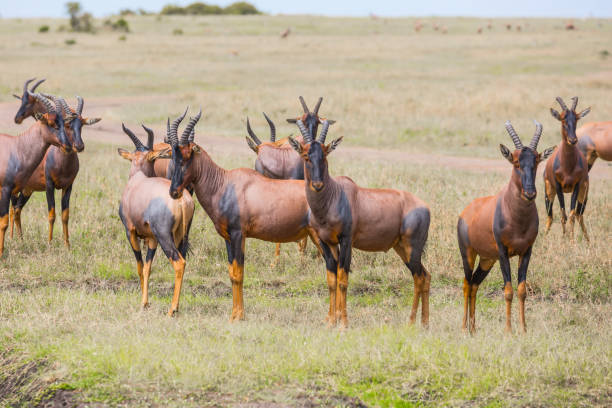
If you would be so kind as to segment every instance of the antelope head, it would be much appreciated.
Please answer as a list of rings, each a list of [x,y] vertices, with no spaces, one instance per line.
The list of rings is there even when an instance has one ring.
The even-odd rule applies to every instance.
[[[21,96],[13,94],[14,97],[21,101],[21,104],[14,119],[15,123],[20,124],[22,123],[24,119],[30,116],[34,116],[35,112],[39,111],[36,106],[38,102],[33,96],[36,89],[45,79],[38,80],[29,90],[27,86],[37,78],[33,78],[26,81],[23,88],[23,92]]]
[[[177,199],[181,197],[186,186],[190,184],[195,177],[195,166],[190,166],[195,154],[199,154],[202,150],[198,145],[194,143],[195,133],[195,126],[201,117],[202,110],[194,117],[190,119],[180,138],[177,133],[179,125],[186,115],[189,108],[188,106],[184,113],[176,119],[170,125],[170,119],[168,119],[167,134],[167,138],[172,148],[172,160],[171,164],[172,168],[171,184],[169,193],[172,198]]]
[[[299,99],[303,109],[303,115],[294,119],[295,118],[291,118],[287,119],[287,122],[292,123],[297,123],[298,120],[301,120],[305,126],[309,131],[311,135],[317,135],[318,125],[323,123],[323,121],[327,119],[319,117],[318,112],[322,102],[323,98],[320,96],[313,111],[311,112],[308,107],[303,97],[299,95]],[[335,123],[335,120],[328,119],[328,122],[331,124]]]
[[[70,140],[67,135],[65,127],[65,123],[62,106],[60,105],[59,101],[55,101],[55,107],[52,102],[52,101],[41,94],[37,93],[29,93],[35,100],[36,103],[43,107],[42,111],[38,111],[34,113],[34,118],[47,127],[49,131],[43,133],[43,138],[45,142],[60,148],[64,152],[66,153],[72,150],[72,145]]]
[[[343,141],[341,136],[325,146],[325,141],[329,128],[333,121],[323,120],[322,129],[319,137],[315,139],[300,118],[296,122],[304,140],[303,144],[289,136],[289,141],[291,145],[300,155],[304,161],[304,170],[305,179],[312,191],[319,192],[325,187],[325,181],[328,171],[327,156]]]
[[[102,118],[87,118],[82,116],[84,102],[83,98],[77,95],[76,97],[77,101],[77,106],[76,110],[69,107],[65,100],[61,97],[56,97],[52,95],[42,94],[46,97],[52,99],[60,104],[62,107],[67,127],[71,130],[70,135],[72,139],[73,151],[78,152],[82,152],[85,148],[81,133],[83,125],[92,125],[100,121]]]
[[[513,141],[515,149],[512,153],[505,145],[500,144],[500,149],[503,156],[513,165],[521,193],[521,197],[525,200],[532,201],[536,198],[537,193],[535,184],[536,172],[538,164],[552,154],[556,146],[545,149],[541,154],[537,152],[537,146],[542,133],[542,125],[535,120],[536,129],[533,137],[528,147],[524,146],[509,120],[505,124],[506,129]]]
[[[163,158],[170,158],[170,153],[169,148],[167,148],[157,151],[153,149],[154,137],[154,131],[144,125],[141,125],[147,134],[147,145],[143,144],[139,138],[129,129],[122,123],[122,130],[130,137],[136,149],[132,152],[118,147],[118,154],[125,159],[131,161],[130,173],[129,176],[131,177],[139,171],[141,171],[148,177],[154,176],[154,171],[153,164],[156,159]]]
[[[555,97],[562,110],[561,113],[550,107],[550,111],[553,117],[562,122],[562,135],[565,142],[569,145],[575,145],[578,140],[576,135],[577,121],[585,116],[589,113],[591,108],[589,107],[578,113],[576,111],[578,101],[578,97],[573,97],[571,109],[569,109],[561,97]]]

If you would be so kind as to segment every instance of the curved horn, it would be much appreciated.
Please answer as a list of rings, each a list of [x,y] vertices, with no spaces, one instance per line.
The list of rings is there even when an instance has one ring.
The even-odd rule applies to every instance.
[[[202,114],[202,110],[201,107],[198,113],[195,117],[191,118],[184,130],[181,137],[180,144],[184,145],[189,142],[189,139],[191,134],[194,129],[195,126],[200,119]]]
[[[572,106],[571,110],[574,111],[575,111],[576,108],[578,103],[578,97],[576,96],[571,98],[572,100]]]
[[[173,147],[178,145],[178,138],[175,131],[173,133],[172,128],[170,123],[170,119],[168,117],[167,122],[167,133],[166,137],[167,143],[171,144]]]
[[[299,99],[305,114],[309,114],[310,112],[305,102],[303,97],[301,96],[299,96]]]
[[[566,105],[562,99],[561,97],[556,97],[556,100],[563,110],[567,110],[568,109]]]
[[[299,118],[296,122],[301,133],[304,139],[304,142],[308,144],[312,143],[313,141],[312,137],[310,133],[306,127],[305,127],[303,122]]]
[[[78,102],[76,111],[78,115],[81,115],[83,110],[84,102],[83,98],[77,95],[76,98]]]
[[[58,97],[57,99],[60,103],[63,111],[64,112],[64,116],[67,120],[71,120],[72,118],[76,117],[75,113],[72,111],[66,102],[62,97]]]
[[[46,80],[46,78],[45,80],[44,78],[40,80],[35,83],[30,90],[32,92],[34,92],[38,86]]]
[[[148,136],[147,141],[147,146],[148,150],[152,150],[153,149],[154,139],[154,134],[153,130],[147,127],[143,124],[141,124],[142,128],[144,129]]]
[[[270,140],[271,142],[275,142],[276,132],[275,126],[271,119],[267,116],[265,112],[261,112],[263,113],[263,115],[268,123],[270,128]]]
[[[322,144],[325,143],[325,139],[329,129],[330,123],[327,119],[323,123],[322,129],[318,139],[318,142]]]
[[[31,82],[35,80],[37,78],[33,78],[26,80],[24,84],[23,91],[24,93],[28,93],[28,86]]]
[[[189,136],[188,141],[189,143],[193,143],[195,138],[195,129],[192,129],[192,130]]]
[[[122,122],[122,128],[124,132],[125,133],[129,136],[135,146],[137,150],[141,150],[145,149],[146,151],[146,148],[130,129],[126,128],[124,124]]]
[[[28,94],[34,98],[38,101],[43,104],[48,113],[56,113],[52,103],[51,102],[51,101],[42,95],[38,93],[32,93],[28,91]]]
[[[315,107],[313,111],[314,114],[318,116],[318,112],[322,102],[323,98],[321,97],[320,96]]]
[[[509,120],[505,122],[505,127],[506,129],[513,141],[516,149],[519,150],[523,148],[522,142],[517,134]]]
[[[249,119],[247,116],[247,131],[249,135],[253,140],[256,144],[258,147],[261,143],[261,141],[260,140],[253,131],[250,125]]]
[[[542,133],[543,128],[541,124],[536,120],[534,118],[534,122],[536,126],[536,129],[533,137],[530,143],[529,147],[535,151],[537,150],[537,146]]]
[[[189,106],[188,106],[183,114],[173,121],[171,125],[171,131],[172,139],[176,141],[177,144],[178,142],[178,137],[177,132],[179,125],[182,121],[186,115],[189,108]]]

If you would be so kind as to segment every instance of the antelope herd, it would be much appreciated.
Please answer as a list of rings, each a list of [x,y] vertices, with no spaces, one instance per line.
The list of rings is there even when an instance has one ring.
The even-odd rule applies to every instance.
[[[135,151],[118,149],[119,155],[131,162],[129,177],[122,195],[118,211],[136,260],[142,295],[142,308],[148,307],[148,287],[152,263],[158,243],[175,270],[175,285],[169,316],[177,313],[189,246],[189,234],[195,209],[193,193],[226,245],[229,276],[232,284],[233,304],[230,321],[244,319],[243,288],[246,238],[252,238],[278,243],[273,264],[277,263],[281,242],[300,242],[300,253],[309,237],[313,242],[324,260],[329,293],[328,325],[347,327],[347,292],[353,249],[385,252],[393,248],[410,271],[414,281],[414,296],[409,320],[414,323],[420,302],[422,326],[429,324],[429,296],[431,276],[421,260],[427,242],[431,213],[426,203],[406,190],[361,188],[350,177],[329,175],[328,158],[342,140],[342,136],[326,144],[326,137],[334,121],[319,116],[321,97],[312,112],[300,95],[303,114],[286,120],[297,125],[299,136],[277,139],[274,122],[264,113],[270,129],[270,140],[262,143],[253,130],[247,117],[247,144],[256,154],[255,169],[225,169],[217,165],[205,150],[195,142],[195,127],[201,117],[201,111],[189,120],[179,139],[178,130],[189,109],[173,121],[168,120],[164,143],[154,144],[154,132],[142,124],[148,138],[145,145],[126,125],[121,126],[134,145]],[[478,288],[498,259],[502,270],[506,308],[506,330],[511,332],[511,307],[513,294],[509,257],[519,256],[518,276],[519,320],[522,332],[526,331],[525,315],[526,275],[539,227],[536,203],[536,169],[546,159],[544,174],[547,232],[551,228],[555,194],[559,201],[563,234],[567,220],[563,193],[571,193],[569,234],[573,234],[574,219],[578,220],[586,241],[588,236],[583,217],[588,198],[589,172],[597,158],[612,160],[612,122],[589,123],[577,129],[577,123],[591,108],[576,112],[578,98],[574,97],[570,108],[557,96],[562,112],[551,109],[552,115],[561,122],[561,143],[538,153],[537,148],[543,130],[539,122],[529,145],[525,147],[509,121],[504,125],[514,144],[514,151],[500,144],[501,153],[512,165],[510,180],[496,195],[474,199],[460,214],[457,226],[457,236],[464,272],[464,331],[475,332],[475,307]],[[5,234],[9,224],[22,239],[21,211],[33,192],[46,191],[50,242],[55,218],[55,189],[62,189],[61,207],[65,246],[70,246],[68,227],[70,195],[79,169],[78,152],[83,151],[82,126],[96,124],[100,119],[82,117],[84,100],[77,95],[77,108],[72,110],[62,97],[35,91],[45,79],[37,82],[29,89],[32,79],[25,82],[22,96],[13,95],[22,102],[14,119],[18,124],[31,115],[35,123],[18,136],[0,134],[3,144],[0,155],[0,256],[4,249]],[[148,250],[143,262],[141,240]]]

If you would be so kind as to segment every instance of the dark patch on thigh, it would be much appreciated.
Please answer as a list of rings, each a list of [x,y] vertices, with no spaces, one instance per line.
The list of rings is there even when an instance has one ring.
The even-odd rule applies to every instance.
[[[338,214],[340,219],[342,223],[342,228],[339,236],[350,237],[352,232],[352,223],[353,223],[351,207],[345,192],[343,189],[341,192],[337,207]]]
[[[21,164],[19,159],[15,153],[10,153],[9,160],[6,169],[5,173],[4,180],[2,180],[2,185],[10,185],[17,184],[18,173],[21,169]]]
[[[502,213],[501,202],[501,196],[497,201],[495,210],[494,214],[493,225],[493,234],[498,247],[502,245],[501,238],[501,234],[506,224],[504,217]]]
[[[234,184],[228,185],[223,194],[219,203],[219,209],[222,217],[225,218],[226,223],[228,232],[230,231],[241,230],[240,217],[240,212]]]
[[[411,253],[409,262],[410,266],[412,272],[412,267],[416,267],[417,263],[420,264],[421,257],[428,237],[428,231],[430,223],[430,213],[428,208],[424,207],[418,207],[409,212],[404,218],[402,222],[402,235],[409,231],[410,231],[410,237]]]
[[[466,248],[470,246],[469,236],[468,231],[468,226],[464,219],[460,217],[458,221],[457,228],[457,234],[460,245],[462,245]]]
[[[153,198],[143,213],[143,221],[151,226],[151,229],[155,225],[157,230],[166,231],[171,235],[172,228],[175,222],[174,217],[172,213],[162,198]]]

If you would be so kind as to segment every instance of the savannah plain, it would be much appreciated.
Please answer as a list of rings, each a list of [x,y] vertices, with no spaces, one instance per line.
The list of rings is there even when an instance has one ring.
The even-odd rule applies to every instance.
[[[552,230],[545,236],[544,191],[540,165],[537,181],[540,228],[528,271],[527,334],[518,335],[518,300],[513,301],[514,335],[504,334],[503,282],[498,263],[480,288],[476,315],[478,330],[473,336],[461,332],[463,272],[455,234],[458,214],[475,197],[494,194],[509,180],[511,168],[499,152],[499,144],[512,145],[503,125],[508,118],[526,143],[534,133],[534,117],[545,126],[539,150],[560,142],[560,124],[548,112],[556,96],[580,96],[579,109],[592,106],[591,114],[581,122],[612,120],[612,21],[595,19],[575,21],[576,31],[565,31],[565,21],[552,19],[494,19],[487,30],[488,20],[422,18],[423,30],[414,32],[415,19],[342,19],[307,16],[193,17],[127,17],[131,31],[122,41],[119,34],[102,30],[94,35],[56,31],[66,20],[1,20],[0,28],[0,132],[17,134],[33,123],[31,118],[18,127],[12,121],[19,104],[10,94],[21,93],[23,82],[30,77],[48,78],[41,90],[73,99],[77,93],[85,98],[84,116],[101,116],[103,121],[82,131],[86,146],[71,200],[71,249],[64,248],[58,219],[53,242],[47,244],[47,211],[44,193],[36,193],[23,211],[24,240],[8,239],[0,269],[0,406],[32,406],[63,402],[83,406],[300,406],[461,407],[475,406],[584,407],[612,405],[612,165],[599,159],[593,167],[585,219],[592,241],[587,243],[577,226],[574,239],[562,235],[557,202]],[[395,253],[354,253],[348,293],[349,329],[342,331],[325,327],[328,300],[324,264],[311,245],[302,259],[295,244],[283,245],[279,265],[270,268],[275,244],[247,239],[245,270],[245,321],[230,325],[231,287],[227,273],[225,245],[198,204],[191,233],[192,253],[188,259],[178,318],[167,318],[175,275],[161,250],[155,260],[150,285],[151,308],[140,310],[140,288],[133,255],[118,216],[118,205],[130,164],[118,156],[117,147],[134,148],[121,130],[121,121],[136,131],[141,122],[155,129],[158,140],[164,135],[166,117],[177,117],[187,105],[205,112],[196,130],[196,141],[224,168],[253,167],[255,156],[245,143],[247,115],[261,140],[269,137],[262,110],[276,123],[279,137],[298,133],[285,119],[300,114],[299,94],[312,106],[323,95],[322,116],[337,120],[328,138],[344,135],[344,141],[329,158],[331,175],[350,175],[360,186],[408,189],[430,205],[432,219],[424,264],[432,274],[429,330],[407,324],[414,286],[409,272]],[[447,34],[432,29],[433,22],[447,28]],[[278,36],[288,26],[293,32],[284,40]],[[49,33],[37,33],[42,23],[51,26]],[[515,286],[517,259],[511,261]]]

